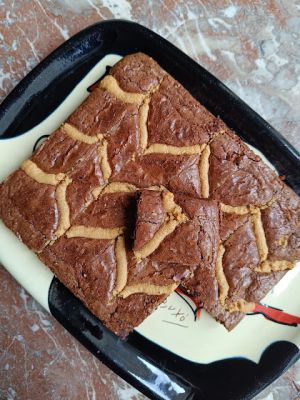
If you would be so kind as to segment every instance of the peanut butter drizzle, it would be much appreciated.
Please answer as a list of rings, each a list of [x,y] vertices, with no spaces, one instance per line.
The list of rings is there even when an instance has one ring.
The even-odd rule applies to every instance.
[[[112,76],[111,75],[107,75],[101,80],[100,84],[100,88],[104,89],[111,93],[113,96],[122,101],[126,103],[135,104],[136,104],[140,105],[144,99],[147,95],[147,94],[134,93],[126,92],[124,90],[120,88],[119,84],[116,79]]]
[[[64,234],[70,226],[70,210],[66,198],[67,187],[72,183],[72,179],[66,177],[64,181],[63,181],[57,186],[55,194],[57,202],[59,213],[59,221],[57,229],[54,235],[58,238]]]
[[[140,283],[136,284],[128,285],[119,295],[120,297],[125,298],[131,295],[135,294],[140,293],[148,295],[158,295],[169,294],[171,293],[177,288],[178,284],[176,283],[164,286],[147,283]]]
[[[47,173],[42,170],[32,161],[28,159],[29,160],[26,160],[22,163],[21,168],[27,175],[37,182],[42,184],[46,184],[55,186],[61,181],[65,178],[65,174],[61,173],[57,174]]]
[[[74,225],[67,231],[66,235],[68,238],[79,237],[90,239],[103,240],[110,240],[115,239],[124,232],[125,228],[124,227],[114,228],[89,227],[81,225]]]
[[[68,123],[64,123],[61,127],[62,132],[69,136],[70,137],[74,140],[79,141],[83,143],[89,144],[93,144],[97,143],[100,139],[101,135],[99,136],[90,136],[85,134],[81,132],[76,128],[72,125]]]

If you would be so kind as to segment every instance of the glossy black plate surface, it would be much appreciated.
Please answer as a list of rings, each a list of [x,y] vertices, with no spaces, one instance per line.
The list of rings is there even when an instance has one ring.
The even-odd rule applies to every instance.
[[[178,80],[213,113],[219,116],[245,140],[263,152],[280,173],[286,177],[286,182],[300,195],[300,156],[290,144],[273,128],[226,87],[208,72],[171,44],[153,32],[135,23],[114,20],[102,22],[86,29],[67,41],[40,64],[16,87],[0,106],[0,138],[11,138],[29,130],[43,120],[58,107],[75,86],[98,61],[107,54],[112,53],[123,55],[141,51],[151,56],[164,68]],[[120,375],[148,396],[155,399],[250,399],[289,367],[299,356],[299,349],[291,342],[276,342],[269,346],[263,354],[258,365],[246,359],[234,358],[215,362],[210,364],[198,364],[185,360],[150,342],[137,333],[131,334],[126,340],[122,341],[112,334],[66,289],[54,278],[49,293],[49,304],[52,314],[81,342],[101,360]]]

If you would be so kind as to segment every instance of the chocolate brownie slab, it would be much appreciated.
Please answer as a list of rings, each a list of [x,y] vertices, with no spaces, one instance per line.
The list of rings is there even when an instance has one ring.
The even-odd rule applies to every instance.
[[[33,250],[78,297],[116,333],[125,334],[138,324],[180,283],[218,320],[230,330],[254,306],[299,259],[299,197],[218,118],[210,113],[152,59],[144,54],[138,53],[126,57],[116,64],[79,108],[70,116],[65,124],[49,138],[41,148],[0,186],[0,215],[4,222]],[[168,200],[173,192],[176,206],[168,208]],[[136,224],[134,244],[132,239],[134,220]],[[193,276],[186,280],[192,270]]]

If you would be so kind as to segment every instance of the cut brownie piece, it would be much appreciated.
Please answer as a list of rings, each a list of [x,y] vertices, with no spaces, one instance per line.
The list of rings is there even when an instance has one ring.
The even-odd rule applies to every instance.
[[[77,130],[85,135],[95,137],[96,135],[109,134],[114,133],[118,128],[120,123],[131,115],[136,113],[138,107],[134,104],[127,103],[117,99],[112,93],[97,86],[92,92],[86,100],[70,116],[66,122],[73,126],[78,129]]]
[[[157,199],[161,198],[166,218],[161,226],[150,240],[137,251],[132,252],[131,238],[134,227],[134,213],[137,194],[133,189],[126,192],[106,191],[99,195],[98,199],[79,215],[70,229],[52,245],[47,247],[39,256],[42,261],[46,263],[65,285],[77,296],[103,321],[105,325],[118,334],[124,336],[147,317],[178,285],[183,277],[187,277],[192,270],[192,266],[179,264],[168,260],[159,262],[151,258],[151,254],[163,248],[168,236],[179,229],[186,219],[179,206],[174,203],[172,194],[168,192],[147,191],[145,198],[141,195],[137,208],[138,221],[144,220],[143,216],[145,201],[150,211],[154,204],[152,215],[154,219]],[[138,235],[142,232],[138,224],[136,231]]]
[[[219,288],[215,269],[219,244],[220,239],[219,230],[219,211],[218,202],[212,200],[194,199],[186,196],[176,195],[175,199],[193,223],[194,227],[193,231],[197,233],[196,240],[188,240],[189,248],[191,242],[197,248],[201,255],[200,262],[191,278],[182,283],[185,290],[193,297],[196,304],[203,307],[211,314],[215,316],[219,315]],[[186,254],[190,253],[185,250]]]
[[[54,143],[64,134],[57,133],[48,139],[41,149],[31,159],[24,161],[20,169],[7,178],[0,189],[0,213],[5,223],[28,247],[37,252],[41,251],[46,245],[60,236],[68,229],[73,219],[87,204],[93,200],[92,189],[104,185],[104,179],[100,167],[98,149],[92,146],[84,153],[79,151],[68,144],[68,149],[59,156],[55,151],[51,152]],[[67,154],[69,155],[69,161],[60,159]],[[73,140],[74,147],[80,148],[80,144]],[[28,236],[25,226],[31,227]]]
[[[110,75],[114,77],[122,90],[131,93],[148,93],[159,85],[166,73],[152,58],[142,53],[134,53],[136,54],[129,55],[120,60],[110,71]]]
[[[156,249],[149,257],[152,262],[176,263],[194,268],[194,274],[188,279],[184,279],[181,284],[188,293],[193,296],[196,303],[202,306],[215,317],[219,317],[223,310],[219,302],[219,287],[215,269],[220,239],[219,234],[219,209],[218,202],[214,200],[207,200],[194,198],[181,194],[176,194],[175,199],[176,203],[181,207],[187,217],[187,221],[182,224],[164,240],[163,245]],[[153,241],[153,238],[163,225],[162,221],[166,218],[163,213],[162,210],[159,192],[155,192],[144,190],[138,204],[138,213],[134,249],[142,247],[145,248],[144,238],[149,237],[147,243]],[[152,198],[152,207],[148,207],[150,198]],[[228,317],[232,317],[228,312]]]
[[[162,192],[158,191],[150,190],[144,190],[138,201],[137,207],[138,211],[136,217],[135,239],[134,244],[134,251],[140,251],[143,247],[147,243],[151,240],[164,223],[167,217],[167,212],[163,204],[162,196]]]
[[[300,259],[300,206],[299,197],[288,187],[284,184],[284,188],[277,198],[269,207],[262,209],[261,214],[268,246],[268,259],[273,261],[278,260],[286,260],[290,262]]]
[[[157,153],[136,157],[134,161],[129,161],[125,167],[112,180],[130,183],[140,188],[145,188],[152,186],[162,185],[174,193],[181,192],[192,196],[199,197],[201,193],[201,185],[199,177],[199,154],[188,155],[182,154],[184,155],[163,154]]]
[[[46,246],[49,241],[55,237],[55,233],[58,226],[58,208],[55,196],[55,190],[56,186],[47,184],[41,184],[28,176],[23,170],[16,170],[0,187],[0,215],[6,226],[12,230],[20,240],[21,240],[31,249],[35,251],[39,251]]]
[[[170,76],[166,76],[157,91],[152,95],[149,107],[149,112],[147,124],[149,146],[157,143],[161,143],[177,147],[199,145],[208,143],[212,138],[216,134],[226,127],[220,119],[215,117],[196,100],[177,82]]]
[[[70,171],[84,159],[92,153],[98,140],[98,137],[82,137],[78,131],[68,124],[67,123],[51,134],[49,138],[43,142],[39,148],[35,151],[30,159],[39,169],[48,174],[65,174]]]
[[[225,204],[232,206],[264,206],[271,202],[276,195],[282,190],[283,184],[274,171],[269,168],[247,145],[230,130],[226,129],[214,138],[210,144],[209,168],[208,175],[210,191],[210,196]]]

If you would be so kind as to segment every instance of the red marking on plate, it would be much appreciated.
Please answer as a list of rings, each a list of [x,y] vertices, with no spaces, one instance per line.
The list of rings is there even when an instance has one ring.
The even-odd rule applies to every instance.
[[[256,304],[254,309],[254,313],[259,313],[261,314],[268,319],[278,323],[288,325],[295,326],[299,324],[300,324],[300,317],[299,317],[289,314],[277,309],[270,306],[266,306],[261,304]]]
[[[179,295],[187,297],[195,306],[196,308],[197,309],[193,310],[196,320],[199,320],[201,315],[201,311],[202,307],[197,303],[195,302],[192,296],[182,291],[181,289],[177,288],[176,291]]]

